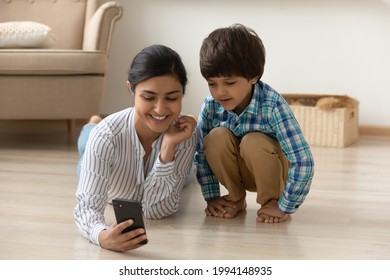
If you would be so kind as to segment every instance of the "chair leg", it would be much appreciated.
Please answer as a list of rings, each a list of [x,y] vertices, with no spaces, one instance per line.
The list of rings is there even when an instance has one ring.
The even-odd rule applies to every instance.
[[[69,119],[67,120],[67,124],[68,136],[71,138],[73,138],[74,133],[75,129],[75,119]]]

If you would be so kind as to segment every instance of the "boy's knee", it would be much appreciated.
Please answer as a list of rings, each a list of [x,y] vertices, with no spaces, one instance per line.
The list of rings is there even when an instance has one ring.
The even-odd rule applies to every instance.
[[[229,139],[231,138],[232,134],[232,132],[228,129],[224,127],[216,127],[215,129],[214,127],[204,139],[204,146],[223,145],[230,141]]]
[[[217,156],[222,153],[231,152],[237,149],[238,141],[230,130],[226,128],[222,127],[218,127],[211,130],[209,134],[204,138],[204,151],[206,156]]]
[[[258,151],[256,152],[262,151],[266,153],[275,153],[277,149],[276,144],[277,146],[277,141],[274,139],[262,133],[257,132],[253,132],[247,134],[242,138],[240,146],[240,150],[242,155],[246,155],[249,156],[253,154],[259,155],[258,153],[254,153],[254,151]]]

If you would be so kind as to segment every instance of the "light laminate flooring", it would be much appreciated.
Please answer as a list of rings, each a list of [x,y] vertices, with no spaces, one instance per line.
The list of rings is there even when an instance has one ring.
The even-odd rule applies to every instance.
[[[76,169],[78,158],[75,140],[67,137],[66,122],[56,121],[0,121],[0,259],[7,260],[33,259],[40,260],[52,259],[57,260],[135,259],[144,260],[192,259],[283,260],[287,259],[302,260],[390,260],[390,138],[361,136],[358,142],[346,148],[312,147],[316,165],[316,171],[311,190],[302,206],[287,222],[280,224],[257,224],[255,220],[258,207],[253,193],[247,195],[248,210],[231,220],[204,216],[205,205],[198,185],[195,179],[183,190],[180,209],[176,214],[161,220],[146,221],[149,244],[136,250],[124,253],[112,252],[91,244],[79,234],[73,220],[73,212],[77,182]],[[114,222],[112,206],[106,208],[106,218],[108,223]],[[76,135],[81,127],[76,125]]]

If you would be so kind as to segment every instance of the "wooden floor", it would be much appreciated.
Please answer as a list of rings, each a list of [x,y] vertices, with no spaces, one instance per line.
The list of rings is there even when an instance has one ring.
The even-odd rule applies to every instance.
[[[1,121],[0,126],[0,259],[7,260],[33,259],[40,260],[48,259],[61,260],[132,259],[147,260],[151,259],[166,260],[178,259],[187,260],[222,259],[309,260],[386,260],[390,259],[390,138],[361,136],[358,142],[344,149],[312,147],[316,163],[316,172],[310,193],[298,212],[287,222],[280,224],[255,224],[257,207],[253,193],[248,195],[248,210],[232,220],[204,216],[205,203],[195,180],[184,189],[179,213],[159,221],[146,221],[149,244],[134,251],[123,253],[108,251],[91,244],[79,234],[73,220],[73,209],[75,205],[77,151],[74,139],[68,139],[66,122],[56,121],[49,122]],[[114,222],[113,209],[109,206],[106,211],[107,222]]]

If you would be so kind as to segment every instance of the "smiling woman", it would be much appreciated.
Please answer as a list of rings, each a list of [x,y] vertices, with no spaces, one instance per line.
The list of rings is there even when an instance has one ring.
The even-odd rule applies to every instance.
[[[166,75],[164,76],[154,77],[138,84],[136,88],[135,97],[136,114],[135,121],[135,125],[137,129],[139,137],[147,139],[149,136],[144,134],[158,134],[166,130],[170,124],[174,121],[181,112],[183,94],[183,87],[177,78],[171,75]],[[148,127],[141,127],[145,125]]]
[[[144,49],[136,55],[130,67],[127,84],[135,96],[135,105],[107,117],[101,121],[94,116],[82,130],[79,140],[80,164],[80,178],[76,195],[78,203],[75,209],[75,221],[82,235],[92,242],[104,248],[119,251],[127,251],[141,247],[139,243],[147,239],[144,229],[138,229],[123,233],[124,229],[134,223],[130,220],[109,226],[105,222],[104,211],[107,204],[115,198],[133,199],[141,202],[144,216],[149,219],[159,219],[175,213],[178,209],[181,191],[191,171],[197,140],[196,120],[190,116],[181,116],[182,100],[187,82],[186,71],[180,57],[174,50],[162,45],[153,45]]]

